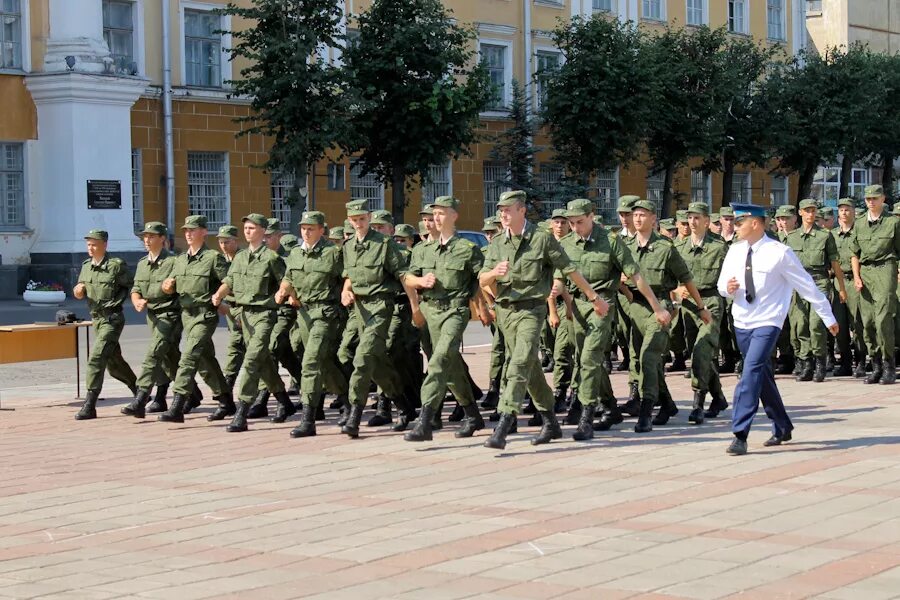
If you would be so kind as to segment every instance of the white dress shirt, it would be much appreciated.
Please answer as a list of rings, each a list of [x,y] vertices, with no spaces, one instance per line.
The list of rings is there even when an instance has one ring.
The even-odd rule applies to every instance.
[[[718,282],[719,295],[733,298],[732,314],[736,328],[749,329],[771,326],[781,328],[790,307],[792,292],[796,291],[801,297],[809,302],[828,328],[836,322],[829,302],[806,271],[793,251],[787,246],[766,236],[752,245],[752,275],[756,293],[752,303],[748,303],[745,296],[745,273],[748,245],[747,241],[738,241],[731,246],[724,260]],[[727,284],[732,277],[738,280],[740,287],[732,296],[727,293]]]

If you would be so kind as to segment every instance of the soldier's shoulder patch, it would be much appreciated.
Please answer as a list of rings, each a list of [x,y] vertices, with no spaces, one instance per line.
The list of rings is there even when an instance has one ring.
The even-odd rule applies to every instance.
[[[89,265],[87,264],[91,263],[91,258],[87,258],[87,259],[83,261],[82,265]]]
[[[126,262],[121,258],[117,257],[111,257],[109,260],[110,265],[113,265],[117,267],[124,267],[126,266]]]

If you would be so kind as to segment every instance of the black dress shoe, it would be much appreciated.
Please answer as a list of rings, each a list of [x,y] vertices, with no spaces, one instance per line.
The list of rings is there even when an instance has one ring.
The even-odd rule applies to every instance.
[[[727,454],[736,456],[739,455],[743,455],[747,453],[747,443],[745,440],[741,440],[737,438],[733,438],[731,445],[726,450]]]
[[[792,439],[792,435],[790,431],[786,431],[780,436],[776,435],[772,435],[769,439],[765,441],[763,445],[768,447],[780,445],[784,442],[790,441]]]

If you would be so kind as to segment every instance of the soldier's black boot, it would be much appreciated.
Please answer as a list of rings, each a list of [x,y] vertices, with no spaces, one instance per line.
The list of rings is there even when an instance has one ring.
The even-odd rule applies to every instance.
[[[195,385],[188,402],[186,404],[184,410],[184,414],[190,414],[193,409],[200,406],[203,398],[203,394],[197,385]]]
[[[852,362],[849,355],[845,357],[842,353],[841,359],[839,363],[833,372],[833,376],[838,377],[845,377],[853,375],[853,371]]]
[[[88,420],[97,418],[96,405],[100,392],[88,390],[86,393],[85,400],[81,408],[74,418],[77,420]]]
[[[718,417],[719,413],[727,409],[728,407],[728,403],[722,391],[712,392],[712,399],[710,403],[709,409],[704,412],[704,418],[714,418]]]
[[[532,398],[529,395],[528,399],[528,403],[522,411],[523,414],[537,414],[538,412]]]
[[[778,365],[775,371],[775,374],[780,375],[788,375],[793,373],[795,365],[795,360],[793,355],[783,355],[781,361]]]
[[[278,406],[275,416],[271,418],[271,422],[276,423],[283,423],[291,416],[295,414],[297,410],[295,407],[286,391],[276,392],[275,396]]]
[[[660,394],[660,408],[655,418],[653,419],[652,424],[660,426],[668,423],[669,419],[678,413],[678,409],[671,397],[672,396]]]
[[[640,411],[641,403],[641,399],[639,393],[638,382],[631,382],[629,387],[630,389],[629,397],[625,405],[621,409],[622,413],[629,416],[638,416]]]
[[[880,380],[880,384],[885,385],[890,385],[896,383],[896,358],[892,356],[883,361],[883,372]]]
[[[145,408],[149,400],[149,391],[139,389],[135,396],[134,400],[128,405],[121,409],[121,414],[132,416],[141,419],[145,418]]]
[[[436,411],[435,411],[431,421],[431,427],[433,431],[438,431],[443,428],[442,415],[443,414],[444,402],[442,401],[440,405]],[[462,411],[457,402],[457,408],[460,408],[460,413]]]
[[[465,438],[472,437],[475,432],[484,428],[485,424],[476,404],[474,403],[463,407],[465,417],[460,428],[454,435],[458,438]]]
[[[250,408],[247,403],[242,402],[237,403],[236,411],[231,422],[224,428],[228,432],[246,432],[248,429],[247,418]]]
[[[245,415],[246,418],[251,419],[263,418],[268,417],[268,410],[267,406],[270,394],[269,390],[259,390],[257,397],[250,406]]]
[[[454,409],[448,418],[448,422],[460,422],[464,417],[464,411],[462,407],[457,400],[456,405]]]
[[[567,393],[567,389],[565,386],[561,386],[561,387],[554,390],[554,407],[553,409],[555,413],[560,413],[565,412],[567,408],[566,397]]]
[[[622,351],[623,358],[617,367],[616,371],[621,372],[628,371],[630,368],[628,348],[623,346]]]
[[[812,381],[814,374],[815,367],[815,363],[814,359],[810,358],[802,359],[802,365],[800,374],[797,378],[797,381],[801,382],[805,382]]]
[[[298,382],[292,377],[290,381],[290,385],[286,391],[289,396],[299,396],[300,392]]]
[[[698,391],[695,390],[693,401],[692,410],[688,418],[688,422],[698,425],[702,424],[704,421],[704,407],[706,392]]]
[[[495,380],[496,381],[491,381],[488,391],[481,403],[481,408],[488,409],[493,409],[497,408],[499,400],[499,382]]]
[[[184,395],[176,393],[173,397],[172,403],[169,409],[158,416],[158,421],[165,422],[184,423],[184,413],[183,411],[188,398]]]
[[[227,417],[235,415],[237,408],[233,399],[233,394],[229,391],[218,398],[218,405],[215,411],[208,416],[207,420],[211,422],[223,420]]]
[[[341,432],[352,438],[358,438],[359,432],[359,428],[363,410],[365,405],[361,403],[351,405],[349,411],[346,423],[342,427]]]
[[[872,372],[864,381],[865,384],[875,384],[879,382],[883,374],[883,364],[881,356],[872,356]]]
[[[507,436],[511,431],[516,420],[516,415],[508,413],[501,413],[499,421],[492,434],[484,443],[484,447],[504,450],[506,446],[506,440]]]
[[[412,430],[406,432],[404,436],[405,441],[413,442],[430,441],[433,439],[431,423],[434,417],[436,412],[434,408],[429,405],[422,407],[419,417]]]
[[[825,362],[825,368],[826,372],[834,372],[835,360],[833,350],[826,355]]]
[[[793,370],[791,371],[791,375],[797,377],[801,374],[804,364],[804,360],[800,358],[796,358],[795,361]]]
[[[866,357],[861,357],[854,370],[853,374],[854,378],[859,378],[861,379],[867,377],[866,366]]]
[[[827,368],[826,367],[826,359],[823,357],[816,357],[814,360],[815,367],[814,368],[813,381],[819,383],[824,382],[826,375]]]
[[[475,401],[481,400],[484,396],[484,392],[480,387],[473,379],[466,368],[466,374],[472,391],[473,397]]]
[[[594,420],[596,409],[596,404],[589,404],[591,405],[584,406],[578,426],[572,437],[575,441],[585,441],[594,438]]]
[[[605,431],[609,430],[614,426],[619,424],[623,421],[623,417],[616,404],[615,398],[610,401],[606,402],[601,416],[598,422],[594,426],[594,431]]]
[[[684,353],[680,352],[675,352],[673,362],[665,369],[669,372],[678,372],[685,371],[687,368],[686,361]]]
[[[378,396],[375,415],[368,420],[367,426],[371,427],[387,425],[392,423],[390,401],[382,394]]]
[[[351,406],[349,402],[340,408],[340,414],[337,423],[338,427],[342,427],[348,422],[349,416]]]
[[[652,412],[654,400],[645,398],[641,400],[640,411],[638,417],[638,421],[634,428],[635,433],[646,433],[652,431]]]
[[[562,430],[554,412],[550,411],[540,412],[543,419],[543,425],[539,433],[531,441],[531,445],[540,445],[549,443],[553,440],[562,438]]]
[[[166,400],[169,385],[163,385],[161,386],[157,386],[153,400],[146,408],[146,413],[158,413],[166,411],[168,408]]]
[[[576,425],[580,422],[583,411],[583,405],[576,397],[573,401],[564,421],[566,425]]]
[[[325,421],[326,417],[324,410],[324,402],[326,395],[325,393],[322,393],[316,406],[314,416],[314,421]],[[302,406],[297,409],[299,410],[303,410]]]
[[[228,390],[232,392],[233,396],[233,392],[237,379],[237,374],[233,374],[231,375],[225,375],[225,379]]]
[[[398,418],[397,422],[392,428],[392,430],[397,432],[404,431],[408,428],[409,424],[416,420],[417,414],[411,403],[406,397],[401,394],[401,395],[392,400],[398,411]]]
[[[316,436],[316,426],[314,416],[314,410],[310,403],[306,403],[304,407],[299,425],[290,431],[290,437],[295,438]]]

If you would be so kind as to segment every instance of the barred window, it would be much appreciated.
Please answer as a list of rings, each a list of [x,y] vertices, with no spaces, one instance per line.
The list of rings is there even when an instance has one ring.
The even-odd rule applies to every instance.
[[[772,176],[771,181],[770,203],[773,205],[783,205],[788,203],[788,178],[785,176]]]
[[[327,166],[327,180],[328,178],[327,189],[330,191],[344,191],[346,186],[345,179],[345,165],[342,163],[329,162]]]
[[[710,184],[710,174],[700,169],[693,169],[691,172],[691,202],[701,202],[707,204],[711,209]]]
[[[560,165],[552,163],[540,163],[539,177],[540,187],[544,195],[545,200],[542,207],[542,211],[545,217],[549,217],[554,209],[565,208],[565,200],[558,195],[559,190],[564,177],[564,168]]]
[[[131,73],[132,65],[135,61],[134,54],[134,3],[130,0],[103,0],[102,10],[103,14],[103,37],[110,51],[110,55],[114,62],[114,68],[117,73]]]
[[[24,172],[23,143],[0,143],[0,228],[21,228],[25,226]]]
[[[209,230],[214,230],[230,223],[230,215],[228,181],[227,158],[226,153],[204,152],[188,152],[188,207],[189,213],[207,216]]]
[[[663,199],[665,183],[665,171],[661,171],[657,173],[648,173],[646,182],[647,188],[647,199],[654,203],[657,209],[657,215],[659,215],[661,208]]]
[[[732,187],[732,203],[751,203],[751,181],[749,173],[741,173],[735,172],[733,174]]]
[[[20,0],[0,0],[0,68],[21,69],[23,65],[22,61],[23,47],[23,25]]]
[[[270,177],[271,201],[271,211],[272,217],[278,219],[282,225],[282,230],[286,229],[285,225],[290,223],[291,208],[288,201],[295,182],[295,177],[293,173],[289,173],[273,172]]]
[[[449,160],[446,164],[438,165],[431,165],[424,179],[422,189],[422,206],[432,203],[436,197],[452,195],[452,164]]]
[[[221,61],[222,49],[222,43],[221,34],[215,32],[222,28],[220,16],[209,11],[193,10],[184,10],[185,41],[185,83],[190,86],[213,87],[222,87]]]
[[[132,190],[133,212],[133,224],[135,233],[142,231],[144,226],[143,196],[142,191],[142,155],[140,149],[132,149],[131,163],[132,167]]]
[[[491,87],[493,91],[492,96],[486,108],[490,110],[504,110],[507,105],[509,91],[507,87],[506,58],[507,46],[483,43],[480,46],[481,59],[488,73]]]
[[[489,218],[495,216],[497,209],[497,203],[501,194],[510,189],[506,184],[506,180],[508,175],[508,167],[505,163],[495,162],[484,162],[483,170],[484,217]]]
[[[350,183],[352,199],[368,199],[368,207],[370,211],[376,210],[384,208],[384,188],[382,184],[374,173],[370,173],[363,175],[363,166],[361,161],[354,161],[351,165],[351,179]]]
[[[617,170],[599,171],[596,178],[598,194],[597,203],[597,213],[601,215],[605,224],[616,223],[617,217],[617,200],[619,195],[618,186]]]

